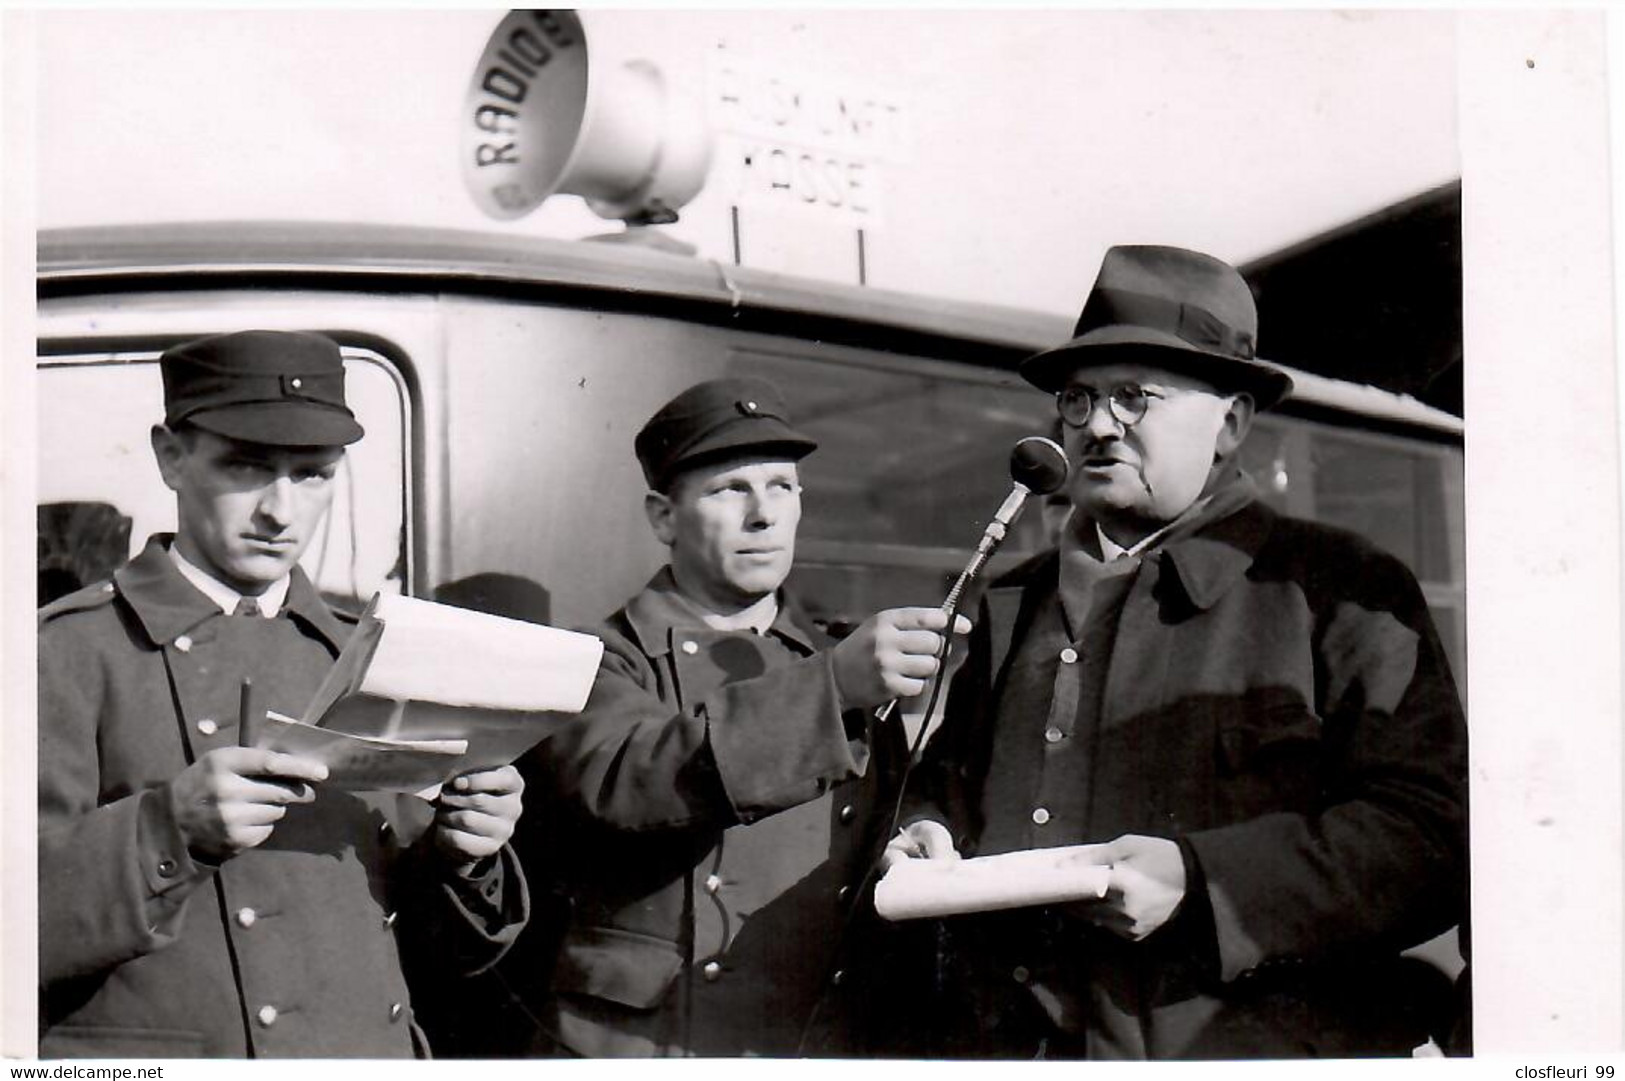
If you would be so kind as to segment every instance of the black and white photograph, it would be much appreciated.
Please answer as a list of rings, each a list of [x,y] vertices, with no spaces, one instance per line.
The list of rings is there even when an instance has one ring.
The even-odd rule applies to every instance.
[[[4,160],[4,819],[0,1055],[133,1068],[176,1059],[476,1060],[704,1058],[945,1062],[1476,1059],[1476,1069],[1625,1068],[1625,746],[1621,723],[1620,488],[1610,154],[1612,14],[1449,9],[228,9],[8,8],[0,14]]]

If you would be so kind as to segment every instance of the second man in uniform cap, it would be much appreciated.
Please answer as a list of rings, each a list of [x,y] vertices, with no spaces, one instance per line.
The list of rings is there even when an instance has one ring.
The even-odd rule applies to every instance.
[[[851,1050],[850,1036],[830,1037],[848,1013],[839,1000],[861,990],[840,959],[840,942],[880,843],[882,783],[901,768],[903,749],[898,725],[879,726],[868,707],[919,692],[933,671],[946,616],[932,608],[880,612],[833,648],[781,588],[793,565],[802,495],[798,464],[817,444],[793,427],[778,391],[762,380],[741,378],[705,382],[679,395],[649,419],[634,444],[649,487],[645,505],[650,528],[671,553],[668,565],[598,629],[607,649],[587,708],[538,746],[521,764],[540,810],[518,840],[528,867],[552,878],[571,912],[556,968],[530,1004],[541,1025],[541,1049],[576,1055],[787,1055]]]

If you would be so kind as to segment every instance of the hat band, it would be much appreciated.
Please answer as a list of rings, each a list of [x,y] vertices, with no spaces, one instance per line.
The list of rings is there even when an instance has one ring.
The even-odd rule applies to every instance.
[[[1250,360],[1254,358],[1255,342],[1253,333],[1232,327],[1213,313],[1197,305],[1175,301],[1160,296],[1106,287],[1098,287],[1092,291],[1078,320],[1074,336],[1081,337],[1090,331],[1116,325],[1138,326],[1169,333],[1198,348],[1218,351],[1240,359]]]
[[[248,376],[209,372],[192,376],[184,400],[170,405],[166,412],[166,423],[175,424],[196,413],[235,406],[281,403],[320,407],[354,417],[343,401],[344,372],[339,371],[317,374]]]

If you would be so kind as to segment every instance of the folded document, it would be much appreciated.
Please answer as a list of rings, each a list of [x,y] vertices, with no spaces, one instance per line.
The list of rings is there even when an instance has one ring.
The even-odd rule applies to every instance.
[[[299,722],[269,713],[254,743],[259,746],[317,757],[328,765],[330,786],[414,792],[439,785],[461,773],[509,764],[540,740],[549,728],[549,713],[577,713],[584,707],[596,677],[603,646],[596,637],[402,596],[376,596]]]
[[[1110,865],[1098,861],[1099,845],[1074,846],[1027,850],[970,859],[905,859],[893,864],[875,888],[875,909],[884,919],[897,920],[944,916],[1052,904],[1104,897],[1109,885]]]

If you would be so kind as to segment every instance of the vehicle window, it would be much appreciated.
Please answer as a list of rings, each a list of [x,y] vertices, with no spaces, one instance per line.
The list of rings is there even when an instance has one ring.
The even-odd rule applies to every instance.
[[[1461,450],[1396,436],[1333,427],[1294,418],[1261,416],[1243,451],[1243,465],[1257,479],[1267,501],[1284,512],[1346,528],[1363,536],[1406,563],[1421,584],[1461,689],[1465,692],[1465,589],[1464,466]]]
[[[103,576],[141,548],[151,534],[175,529],[175,499],[162,482],[150,449],[149,430],[162,416],[162,386],[155,352],[105,353],[40,357],[38,388],[38,477],[41,603]],[[407,402],[399,372],[383,358],[366,350],[345,349],[347,398],[368,435],[346,455],[331,511],[322,530],[306,552],[301,564],[320,590],[336,604],[353,608],[379,590],[398,592],[404,588],[407,568]]]
[[[861,365],[810,361],[805,358],[751,352],[741,368],[766,377],[782,389],[797,426],[819,441],[821,449],[802,463],[803,513],[794,586],[815,617],[837,629],[860,621],[873,611],[893,605],[933,605],[940,603],[1009,488],[1008,457],[1013,444],[1023,436],[1048,434],[1053,411],[1047,398],[1025,389],[1000,385],[972,370],[920,361],[890,363],[867,357]],[[1046,546],[1037,499],[1031,500],[1005,542],[995,572]]]

